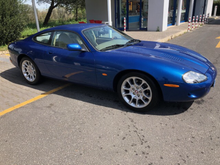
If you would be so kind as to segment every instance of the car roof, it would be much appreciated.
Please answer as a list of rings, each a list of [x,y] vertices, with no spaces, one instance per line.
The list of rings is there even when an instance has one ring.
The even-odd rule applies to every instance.
[[[107,25],[103,24],[87,23],[89,24],[85,23],[82,23],[84,24],[71,24],[58,26],[46,29],[42,31],[40,31],[40,33],[48,31],[61,30],[69,30],[79,32],[85,29],[86,29],[94,27],[102,26],[106,26]]]

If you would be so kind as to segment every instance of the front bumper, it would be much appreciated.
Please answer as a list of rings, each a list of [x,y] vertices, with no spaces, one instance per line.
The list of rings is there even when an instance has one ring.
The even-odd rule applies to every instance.
[[[163,87],[162,92],[163,90],[163,95],[164,101],[182,102],[193,101],[193,100],[201,98],[208,94],[211,88],[214,87],[217,73],[216,67],[212,66],[206,71],[208,72],[205,73],[208,78],[207,80],[201,83],[195,84],[189,84],[182,82],[184,83],[179,84],[179,88]]]

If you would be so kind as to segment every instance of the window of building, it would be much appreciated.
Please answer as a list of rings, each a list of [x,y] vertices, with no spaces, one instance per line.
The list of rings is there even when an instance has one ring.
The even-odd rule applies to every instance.
[[[114,1],[116,2],[116,15],[115,13],[116,19],[116,27],[120,29],[124,28],[124,18],[126,18],[126,24],[127,30],[145,30],[147,29],[148,15],[148,0],[118,0]]]
[[[183,0],[182,2],[182,6],[181,17],[181,22],[184,22],[185,20],[186,11],[187,7],[187,0]]]
[[[170,0],[169,2],[168,17],[168,26],[171,25],[175,25],[176,22],[177,10],[178,12],[177,7],[177,0]]]

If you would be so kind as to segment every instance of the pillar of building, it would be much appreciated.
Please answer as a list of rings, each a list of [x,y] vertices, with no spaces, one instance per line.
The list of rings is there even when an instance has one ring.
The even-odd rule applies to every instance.
[[[178,4],[177,15],[176,26],[179,26],[180,24],[181,19],[182,7],[182,0],[178,0]]]
[[[157,31],[157,30],[161,31],[165,31],[167,28],[168,14],[168,10],[169,0],[149,0],[148,6],[149,4],[148,13],[148,31]]]
[[[190,0],[189,9],[189,13],[188,17],[191,17],[192,19],[193,14],[194,0]]]
[[[111,27],[112,25],[112,15],[111,4],[111,0],[107,0],[107,4],[108,14],[108,23]]]
[[[208,13],[210,17],[212,14],[213,4],[213,0],[207,0],[206,5],[205,12],[206,16]]]

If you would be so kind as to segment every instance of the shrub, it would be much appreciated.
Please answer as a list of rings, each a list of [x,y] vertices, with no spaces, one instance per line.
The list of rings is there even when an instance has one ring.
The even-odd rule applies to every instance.
[[[21,4],[19,0],[0,0],[0,46],[3,45],[7,44],[10,42],[15,40],[19,38],[22,30],[23,30],[25,22],[24,18],[22,16],[23,11],[22,10]]]

